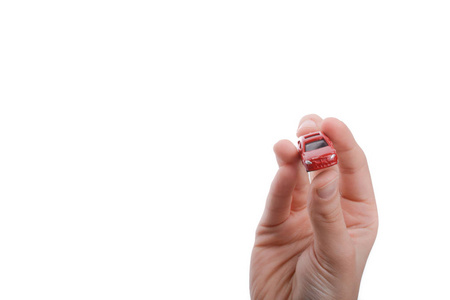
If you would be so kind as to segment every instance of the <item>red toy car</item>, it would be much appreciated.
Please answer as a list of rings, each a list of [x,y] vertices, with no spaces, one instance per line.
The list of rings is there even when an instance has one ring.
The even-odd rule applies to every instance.
[[[301,136],[298,142],[300,155],[303,163],[305,167],[307,172],[326,168],[338,164],[338,159],[336,151],[333,147],[331,140],[325,135],[321,131],[311,133]]]

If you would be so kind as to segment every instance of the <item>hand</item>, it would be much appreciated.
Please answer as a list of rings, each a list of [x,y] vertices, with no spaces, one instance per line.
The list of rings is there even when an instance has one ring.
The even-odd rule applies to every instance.
[[[286,140],[279,141],[274,147],[279,169],[272,183],[268,196],[264,213],[257,228],[254,248],[252,254],[250,276],[250,290],[252,299],[337,299],[342,300],[357,299],[363,270],[377,233],[378,221],[375,199],[369,171],[365,156],[345,124],[334,118],[322,119],[316,115],[308,115],[301,120],[297,136],[320,130],[331,139],[337,152],[339,161],[338,165],[322,170],[311,172],[311,182],[300,160],[296,147],[290,142]]]

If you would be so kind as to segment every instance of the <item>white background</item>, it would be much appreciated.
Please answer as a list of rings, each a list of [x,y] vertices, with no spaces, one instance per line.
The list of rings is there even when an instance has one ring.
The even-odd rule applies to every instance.
[[[359,299],[450,299],[449,281],[450,253],[449,141],[450,57],[450,5],[448,1],[234,1],[0,1],[0,299],[249,299],[248,284],[249,263],[254,234],[276,166],[271,146],[282,137],[295,141],[296,124],[303,115],[315,112],[323,117],[334,116],[346,122],[367,154],[372,173],[380,214],[379,236],[367,264]]]

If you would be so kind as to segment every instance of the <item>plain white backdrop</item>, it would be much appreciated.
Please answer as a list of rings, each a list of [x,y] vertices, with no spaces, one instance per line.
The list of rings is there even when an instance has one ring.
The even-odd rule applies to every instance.
[[[308,113],[337,117],[347,123],[369,159],[380,215],[379,234],[365,270],[359,299],[449,299],[450,237],[449,155],[450,45],[450,5],[448,1],[236,1],[0,1],[0,299],[249,299],[248,272],[254,233],[276,165],[271,146],[281,138],[294,139],[299,118]]]

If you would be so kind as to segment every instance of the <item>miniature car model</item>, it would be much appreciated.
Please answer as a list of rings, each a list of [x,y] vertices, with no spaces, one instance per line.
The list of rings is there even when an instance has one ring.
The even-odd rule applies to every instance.
[[[299,148],[299,152],[303,163],[305,167],[307,172],[326,168],[338,164],[338,159],[336,151],[333,147],[331,140],[325,135],[322,132],[318,131],[301,136],[298,142]]]

